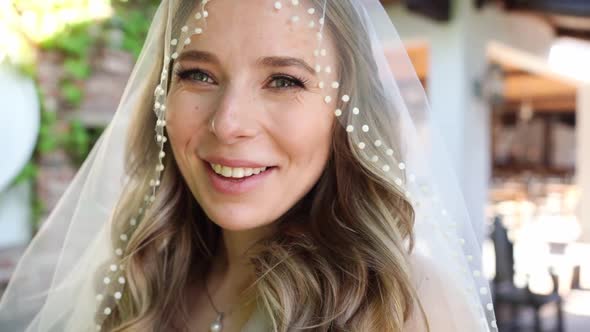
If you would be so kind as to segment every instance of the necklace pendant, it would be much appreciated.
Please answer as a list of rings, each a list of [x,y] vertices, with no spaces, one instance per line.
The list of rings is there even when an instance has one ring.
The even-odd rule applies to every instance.
[[[219,313],[215,321],[211,323],[210,328],[210,332],[221,332],[223,327],[222,322],[223,317],[223,313]]]

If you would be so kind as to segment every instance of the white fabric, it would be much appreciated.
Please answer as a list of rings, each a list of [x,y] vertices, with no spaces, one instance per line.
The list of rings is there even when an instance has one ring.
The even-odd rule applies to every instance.
[[[0,132],[0,149],[2,153],[2,163],[0,163],[0,191],[4,191],[23,168],[33,153],[40,126],[40,117],[39,104],[33,80],[23,75],[6,63],[0,58],[0,96],[6,100],[11,100],[0,109],[0,118],[5,119],[10,119],[9,122],[3,121]]]
[[[378,0],[299,0],[300,6],[313,6],[317,11],[315,17],[331,18],[331,7],[337,3],[345,8],[342,14],[355,20],[355,32],[363,34],[359,42],[367,43],[354,58],[363,59],[374,75],[344,79],[378,79],[377,88],[366,91],[367,85],[359,84],[360,89],[342,109],[343,115],[338,118],[342,125],[357,128],[348,135],[351,149],[361,164],[383,173],[384,181],[388,181],[412,201],[416,212],[415,234],[416,246],[412,258],[415,284],[433,332],[460,331],[495,331],[495,322],[487,282],[481,273],[480,245],[474,233],[457,180],[447,158],[446,151],[433,123],[429,121],[429,108],[424,91],[391,21]],[[115,116],[54,211],[24,255],[0,304],[0,330],[19,331],[86,331],[96,329],[95,314],[105,309],[95,296],[113,296],[95,289],[94,278],[100,278],[99,269],[105,262],[118,262],[111,245],[111,215],[131,174],[124,172],[124,151],[127,131],[132,120],[132,113],[146,96],[155,96],[154,107],[158,119],[165,119],[165,112],[160,106],[166,103],[168,62],[182,51],[184,42],[200,25],[192,17],[206,6],[198,1],[163,0],[155,17],[143,50],[130,79]],[[250,323],[254,330],[265,324],[263,317],[254,316]],[[375,123],[371,111],[385,116],[386,122]],[[405,330],[416,331],[422,330],[413,319]],[[157,193],[151,187],[144,192],[137,192],[138,197]],[[351,113],[354,106],[365,112],[358,115]],[[277,1],[265,0],[271,10]],[[161,127],[157,127],[157,135],[166,135]],[[281,1],[285,11],[291,1]],[[371,128],[369,132],[360,129],[366,124]],[[151,140],[145,144],[165,144]],[[152,80],[155,71],[158,87]],[[346,45],[346,40],[336,40],[340,44]],[[386,60],[384,47],[390,55]],[[208,15],[220,15],[213,10]],[[154,176],[160,180],[159,170]],[[310,33],[322,32],[310,29]],[[349,92],[339,91],[342,96]]]

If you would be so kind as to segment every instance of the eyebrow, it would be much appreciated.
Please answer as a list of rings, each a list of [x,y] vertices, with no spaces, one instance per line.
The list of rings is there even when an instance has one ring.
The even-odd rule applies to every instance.
[[[294,66],[299,67],[307,71],[312,75],[316,74],[315,70],[303,60],[295,57],[274,56],[260,58],[257,62],[258,64],[273,67],[285,67]],[[213,54],[205,51],[193,50],[182,52],[177,60],[178,62],[185,61],[195,61],[219,64],[218,58]]]
[[[218,64],[219,62],[217,58],[214,54],[208,52],[195,50],[190,50],[184,52],[180,54],[177,61],[196,61],[214,63]]]
[[[257,62],[265,66],[278,67],[286,67],[293,66],[300,67],[304,69],[310,73],[310,74],[315,75],[316,71],[302,59],[291,57],[272,56],[270,57],[264,57]]]

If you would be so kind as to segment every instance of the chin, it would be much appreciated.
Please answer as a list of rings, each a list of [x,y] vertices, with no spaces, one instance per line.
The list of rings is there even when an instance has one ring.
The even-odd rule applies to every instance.
[[[230,212],[227,208],[222,211],[205,211],[210,220],[224,230],[233,231],[245,231],[254,229],[271,224],[273,221],[260,215],[249,213],[245,211],[241,212],[237,211]]]
[[[212,219],[214,223],[224,230],[231,231],[246,231],[258,228],[262,226],[265,224],[261,224],[252,222],[242,222],[234,220],[228,221],[230,220],[225,220],[221,219],[221,221],[218,221],[214,219]]]

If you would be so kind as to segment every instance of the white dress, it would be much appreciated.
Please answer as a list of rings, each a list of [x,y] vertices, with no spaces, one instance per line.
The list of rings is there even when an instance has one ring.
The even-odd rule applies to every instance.
[[[253,332],[272,331],[272,326],[265,317],[260,310],[255,310],[255,311],[247,322],[241,332]]]

